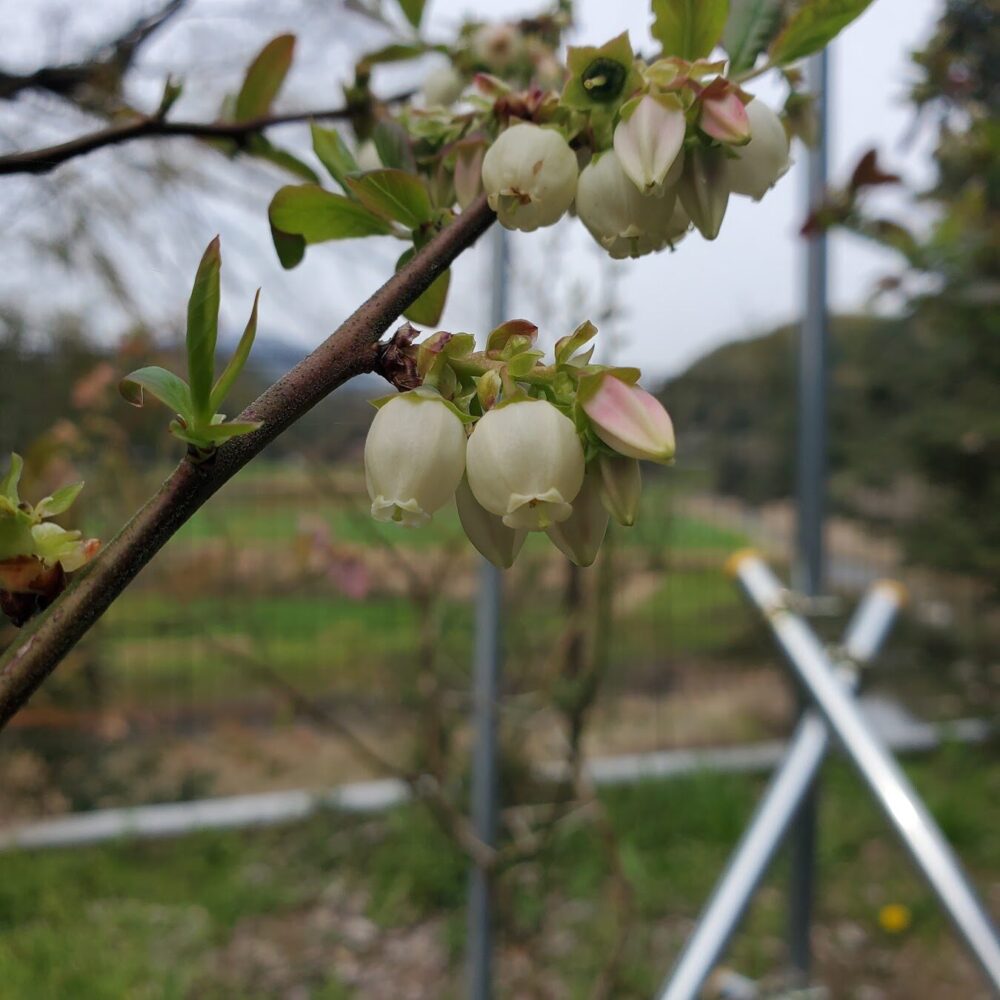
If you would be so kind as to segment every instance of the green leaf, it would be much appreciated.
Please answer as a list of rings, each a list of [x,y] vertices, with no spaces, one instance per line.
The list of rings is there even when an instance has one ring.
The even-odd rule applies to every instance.
[[[338,131],[313,124],[311,129],[313,148],[316,155],[335,181],[344,189],[345,179],[349,174],[358,173],[360,169],[352,153]]]
[[[157,366],[150,366],[132,372],[119,383],[119,391],[130,405],[141,407],[144,401],[144,392],[148,392],[182,418],[189,423],[193,422],[194,416],[189,387],[185,382],[173,373]]]
[[[345,178],[345,183],[352,194],[368,209],[384,218],[398,221],[410,229],[415,229],[432,218],[433,212],[428,193],[422,180],[415,175],[396,169],[382,169],[368,172],[358,177]]]
[[[186,340],[190,394],[195,419],[206,418],[210,415],[209,401],[214,373],[214,358],[217,339],[220,302],[220,279],[221,261],[220,242],[217,236],[211,242],[205,252],[199,266],[189,299]]]
[[[422,43],[392,43],[372,52],[366,53],[358,63],[368,66],[387,63],[406,61],[419,57],[430,50],[440,49],[440,46],[432,46]]]
[[[332,240],[391,234],[392,226],[352,199],[325,190],[317,185],[283,186],[275,195],[269,207],[269,215],[272,226],[286,234],[299,235],[309,244]]]
[[[83,482],[68,485],[56,491],[50,496],[46,497],[35,506],[35,514],[42,518],[57,516],[70,508],[84,486]]]
[[[873,0],[811,0],[796,11],[772,43],[769,54],[771,62],[777,65],[785,65],[821,50],[845,27],[860,15]]]
[[[409,22],[415,28],[419,28],[425,6],[426,0],[398,0],[399,6]]]
[[[303,237],[299,235],[286,233],[276,228],[272,223],[270,227],[272,237],[279,261],[285,269],[294,268],[304,258],[306,243]]]
[[[26,518],[10,517],[0,517],[0,562],[21,555],[31,555],[35,553],[35,545],[30,523]]]
[[[445,306],[450,283],[450,269],[447,269],[433,281],[431,285],[403,312],[404,317],[412,322],[427,326],[434,326],[439,322]],[[399,259],[396,266],[397,271],[407,264],[414,254],[414,249],[408,249]]]
[[[292,62],[295,44],[295,35],[284,34],[276,37],[266,44],[247,69],[243,84],[235,102],[234,121],[246,121],[266,115],[282,85]]]
[[[256,156],[284,169],[306,181],[314,183],[319,183],[319,177],[310,166],[288,151],[274,145],[263,134],[257,134],[250,136],[246,148],[249,154]]]
[[[722,43],[729,56],[730,64],[729,75],[740,73],[753,67],[757,57],[767,46],[781,25],[783,10],[783,0],[731,0],[731,10],[722,35]]]
[[[653,19],[652,34],[662,44],[665,55],[679,56],[687,60],[694,60],[708,55],[719,41],[726,23],[729,5],[728,0],[652,0]]]
[[[8,471],[0,481],[0,494],[8,499],[16,506],[19,502],[18,486],[23,469],[23,458],[17,453],[11,453],[10,467]]]
[[[213,450],[217,445],[235,437],[251,433],[261,426],[261,422],[236,422],[213,424],[195,428],[186,427],[176,420],[171,422],[169,429],[171,434],[178,439],[197,448],[207,451]]]
[[[250,317],[236,349],[212,390],[210,400],[210,408],[213,412],[218,410],[245,364],[248,358],[256,335],[260,289],[258,289],[255,296]]]
[[[408,132],[395,121],[381,120],[375,126],[372,137],[381,161],[386,167],[397,168],[412,173],[416,173],[416,164]]]

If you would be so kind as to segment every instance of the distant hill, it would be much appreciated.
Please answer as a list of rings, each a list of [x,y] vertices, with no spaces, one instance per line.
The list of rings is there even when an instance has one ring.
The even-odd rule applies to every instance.
[[[678,435],[680,463],[705,469],[713,489],[755,503],[790,496],[794,490],[796,435],[796,327],[785,326],[758,337],[728,344],[705,356],[663,387],[660,396],[674,418]],[[901,432],[921,399],[916,373],[909,361],[916,347],[915,336],[905,320],[858,316],[838,316],[831,319],[829,457],[831,496],[836,508],[880,519],[906,515],[912,505],[906,497],[914,486],[901,445]]]

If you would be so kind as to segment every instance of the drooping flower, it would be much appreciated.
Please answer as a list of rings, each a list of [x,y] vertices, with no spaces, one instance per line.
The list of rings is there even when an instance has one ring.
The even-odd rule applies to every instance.
[[[584,476],[584,454],[574,423],[546,400],[524,399],[502,404],[486,413],[478,422],[469,440],[466,459],[468,482],[474,496],[486,510],[500,517],[508,527],[542,530],[569,517]]]
[[[450,63],[433,68],[424,79],[421,90],[424,101],[428,107],[447,107],[454,103],[460,96],[465,85],[465,79]]]
[[[559,132],[532,124],[517,124],[503,132],[486,152],[482,168],[483,185],[490,205],[506,228],[527,231],[554,224],[570,207],[576,194],[578,171],[576,155]]]
[[[765,102],[755,98],[746,108],[751,134],[750,141],[745,145],[734,149],[735,157],[726,161],[725,168],[725,177],[728,188],[733,192],[759,200],[783,176],[790,166],[788,137],[780,118]]]
[[[684,111],[674,97],[657,98],[647,94],[641,98],[630,115],[619,123],[615,130],[613,140],[614,150],[625,173],[641,192],[648,195],[661,191],[670,170],[682,149],[686,127]]]
[[[373,421],[366,440],[364,456],[367,489],[372,502],[371,514],[378,521],[395,521],[409,526],[424,523],[454,495],[464,472],[466,437],[463,422],[444,401],[418,390],[396,396],[379,409]]]
[[[368,171],[381,169],[383,165],[377,149],[373,140],[368,139],[359,144],[355,154],[355,159],[361,171]]]
[[[545,529],[551,541],[576,565],[583,567],[593,565],[608,529],[609,515],[601,500],[601,473],[592,462],[586,471],[582,487],[573,502],[571,515],[565,520]]]
[[[689,151],[685,159],[684,171],[678,184],[678,197],[693,223],[705,239],[712,240],[717,237],[728,205],[729,193],[726,152],[720,147],[707,147],[701,146]]]
[[[675,452],[675,441],[672,423],[666,411],[656,398],[636,385],[629,384],[609,373],[601,373],[580,396],[582,408],[598,437],[606,444],[621,455],[661,463],[671,462]]]
[[[500,517],[487,511],[477,500],[469,486],[467,478],[463,478],[456,492],[456,504],[461,524],[466,535],[475,548],[489,561],[500,568],[508,568],[512,565],[522,546],[527,535],[527,530],[508,527]]]
[[[492,71],[501,72],[507,68],[523,54],[524,46],[524,37],[515,25],[507,23],[488,23],[477,28],[472,37],[472,51],[475,57]]]
[[[600,497],[605,508],[618,524],[631,527],[637,519],[641,494],[641,470],[637,459],[620,455],[601,454],[597,460],[600,477]]]
[[[661,196],[643,195],[626,175],[615,152],[607,151],[594,159],[581,173],[577,190],[576,205],[579,218],[594,237],[614,258],[637,257],[662,249],[677,236],[677,223],[674,218],[675,196],[671,190]]]

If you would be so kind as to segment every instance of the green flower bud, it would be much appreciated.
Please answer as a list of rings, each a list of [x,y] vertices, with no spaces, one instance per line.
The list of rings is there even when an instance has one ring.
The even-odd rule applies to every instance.
[[[593,565],[605,537],[610,517],[601,500],[601,474],[593,463],[587,468],[582,487],[573,502],[572,513],[568,519],[547,528],[548,538],[576,565],[584,567]]]

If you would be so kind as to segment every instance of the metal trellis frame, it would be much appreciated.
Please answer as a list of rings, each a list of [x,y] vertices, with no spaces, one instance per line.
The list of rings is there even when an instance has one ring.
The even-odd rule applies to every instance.
[[[793,610],[790,595],[756,552],[745,552],[734,559],[733,570],[748,598],[765,618],[788,665],[816,708],[803,715],[784,759],[682,953],[658,995],[658,1000],[693,1000],[726,945],[775,852],[811,787],[834,734],[896,831],[993,988],[1000,994],[1000,941],[988,915],[942,833],[896,761],[868,725],[852,693],[855,667],[870,660],[881,644],[901,601],[899,590],[883,583],[872,588],[856,613],[838,655],[825,649],[803,617]]]

